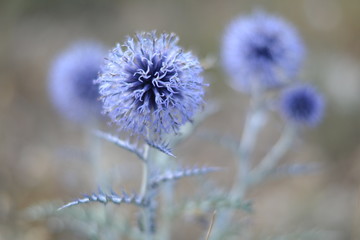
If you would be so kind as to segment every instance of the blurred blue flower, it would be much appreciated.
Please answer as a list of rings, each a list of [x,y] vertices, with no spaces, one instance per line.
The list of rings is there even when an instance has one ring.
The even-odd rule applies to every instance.
[[[75,43],[59,55],[57,57],[52,64],[49,75],[49,92],[53,103],[62,115],[67,118],[76,122],[90,122],[99,116],[101,116],[101,101],[98,100],[99,95],[98,90],[98,86],[94,84],[100,70],[101,65],[105,55],[105,51],[100,43],[84,41]]]
[[[136,34],[135,40],[129,36],[123,45],[118,44],[110,53],[97,82],[100,84],[100,93],[102,97],[104,113],[109,115],[111,119],[120,129],[137,136],[142,136],[151,141],[159,140],[165,133],[177,133],[181,125],[192,119],[194,115],[203,103],[204,88],[203,79],[200,74],[202,69],[197,58],[190,52],[185,52],[177,45],[178,37],[174,34],[162,34],[158,37],[154,31]]]
[[[325,105],[323,97],[310,85],[301,85],[292,87],[283,91],[281,96],[280,103],[281,110],[282,114],[285,119],[290,121],[296,123],[309,126],[314,126],[318,124],[322,120],[324,112]]]
[[[236,90],[249,92],[259,88],[264,89],[272,88],[281,86],[294,78],[302,62],[304,55],[304,46],[295,29],[281,18],[261,12],[258,12],[246,17],[240,17],[234,20],[227,28],[224,35],[222,45],[222,60],[224,68],[230,77],[230,83]]]

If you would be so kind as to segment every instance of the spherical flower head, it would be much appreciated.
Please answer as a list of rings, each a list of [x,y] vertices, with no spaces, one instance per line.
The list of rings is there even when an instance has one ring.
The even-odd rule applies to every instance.
[[[222,60],[223,66],[230,78],[230,82],[231,86],[240,91],[249,92],[254,91],[254,89],[266,89],[279,87],[292,80],[297,73],[304,57],[304,47],[302,42],[295,29],[281,18],[261,12],[258,12],[246,17],[240,17],[234,20],[227,28],[224,35],[222,43]]]
[[[70,120],[81,123],[89,123],[101,115],[101,101],[98,100],[99,96],[98,90],[98,86],[94,84],[94,80],[97,78],[100,68],[105,56],[105,52],[101,44],[94,42],[77,42],[63,52],[53,61],[49,76],[49,92],[53,103],[62,115]]]
[[[311,126],[316,126],[322,120],[325,106],[323,97],[310,85],[300,85],[286,89],[282,92],[280,100],[280,109],[284,118],[289,121],[297,124]]]
[[[177,45],[178,37],[174,34],[162,34],[158,37],[155,32],[144,32],[137,34],[135,38],[128,37],[123,45],[118,44],[110,53],[98,80],[100,92],[103,102],[103,110],[120,129],[148,140],[160,140],[165,134],[178,132],[180,126],[192,119],[203,103],[204,88],[203,79],[201,75],[202,69],[197,58],[190,52],[185,52]]]

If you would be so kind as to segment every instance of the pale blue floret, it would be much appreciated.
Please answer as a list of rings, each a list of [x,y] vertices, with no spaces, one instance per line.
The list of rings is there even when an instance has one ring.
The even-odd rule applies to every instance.
[[[282,114],[287,121],[293,122],[299,124],[310,126],[314,126],[321,122],[322,118],[323,118],[325,105],[323,97],[310,85],[300,85],[284,90],[281,97],[280,107]]]
[[[204,87],[203,80],[201,76],[202,68],[197,58],[190,52],[185,52],[177,45],[178,37],[174,34],[162,34],[158,37],[155,32],[144,32],[136,35],[135,39],[129,36],[123,45],[118,44],[109,54],[98,80],[100,93],[103,103],[103,110],[120,129],[136,136],[141,136],[149,140],[160,139],[165,134],[178,132],[180,126],[192,119],[203,103]]]
[[[236,18],[227,28],[224,35],[222,43],[222,60],[223,66],[230,78],[231,85],[237,90],[247,92],[253,91],[256,88],[267,89],[281,86],[294,79],[299,69],[304,57],[304,47],[302,41],[293,26],[278,17],[261,12],[248,16]]]
[[[100,70],[100,66],[104,59],[105,51],[100,43],[84,41],[75,43],[59,55],[57,57],[53,62],[49,74],[49,94],[54,105],[63,116],[71,120],[84,123],[95,118],[101,114],[101,103],[98,99],[99,95],[97,86],[93,82],[97,77]]]

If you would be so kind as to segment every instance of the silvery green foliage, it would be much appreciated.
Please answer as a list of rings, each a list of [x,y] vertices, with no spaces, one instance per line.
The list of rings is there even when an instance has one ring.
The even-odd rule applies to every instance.
[[[52,63],[49,75],[49,95],[54,105],[63,116],[71,120],[79,122],[86,122],[100,116],[101,104],[98,100],[99,95],[97,86],[93,82],[98,76],[99,71],[105,55],[105,51],[103,46],[100,43],[87,41],[83,41],[75,43],[58,55]]]
[[[132,135],[139,136],[153,142],[160,141],[165,134],[178,133],[179,127],[192,119],[203,103],[204,87],[203,79],[201,76],[202,68],[197,58],[190,52],[186,52],[177,45],[178,38],[174,33],[168,34],[164,33],[159,35],[154,32],[143,32],[136,34],[135,38],[128,37],[124,44],[119,44],[109,53],[101,74],[97,81],[103,105],[103,112],[109,116],[119,129],[128,132]]]
[[[241,16],[232,21],[226,29],[222,43],[222,60],[224,69],[229,76],[233,87],[238,90],[247,92],[251,91],[255,88],[260,88],[267,89],[281,86],[293,79],[297,73],[303,60],[305,50],[301,39],[293,26],[281,18],[262,12],[257,12],[247,16]]]
[[[76,232],[76,236],[83,236],[87,239],[99,238],[101,236],[107,239],[115,239],[108,236],[118,236],[114,238],[119,239],[119,236],[128,237],[132,239],[137,239],[141,238],[141,233],[136,228],[132,228],[130,223],[127,218],[126,214],[118,214],[110,216],[112,221],[108,221],[101,210],[98,208],[72,208],[71,211],[57,211],[59,204],[58,200],[55,202],[44,202],[31,206],[24,211],[22,215],[26,220],[33,221],[43,221],[45,218],[50,231],[57,233],[62,232],[70,233],[68,232]],[[99,232],[100,228],[102,232]]]

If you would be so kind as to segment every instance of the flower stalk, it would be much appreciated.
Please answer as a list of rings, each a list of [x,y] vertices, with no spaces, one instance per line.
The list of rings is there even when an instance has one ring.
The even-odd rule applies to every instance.
[[[253,185],[259,183],[268,175],[271,170],[273,170],[281,159],[290,148],[292,144],[297,132],[297,127],[292,124],[288,124],[285,128],[280,138],[260,163],[250,174],[249,181],[248,185]]]
[[[155,225],[154,221],[156,217],[152,216],[155,210],[153,209],[154,205],[154,192],[153,194],[154,189],[151,188],[151,182],[153,170],[152,167],[153,161],[151,151],[152,153],[150,146],[147,144],[145,144],[144,149],[144,160],[142,163],[142,180],[140,190],[140,198],[147,199],[148,203],[143,209],[141,218],[141,222],[143,230],[144,236],[144,240],[152,240],[154,236],[154,231],[151,227]]]

